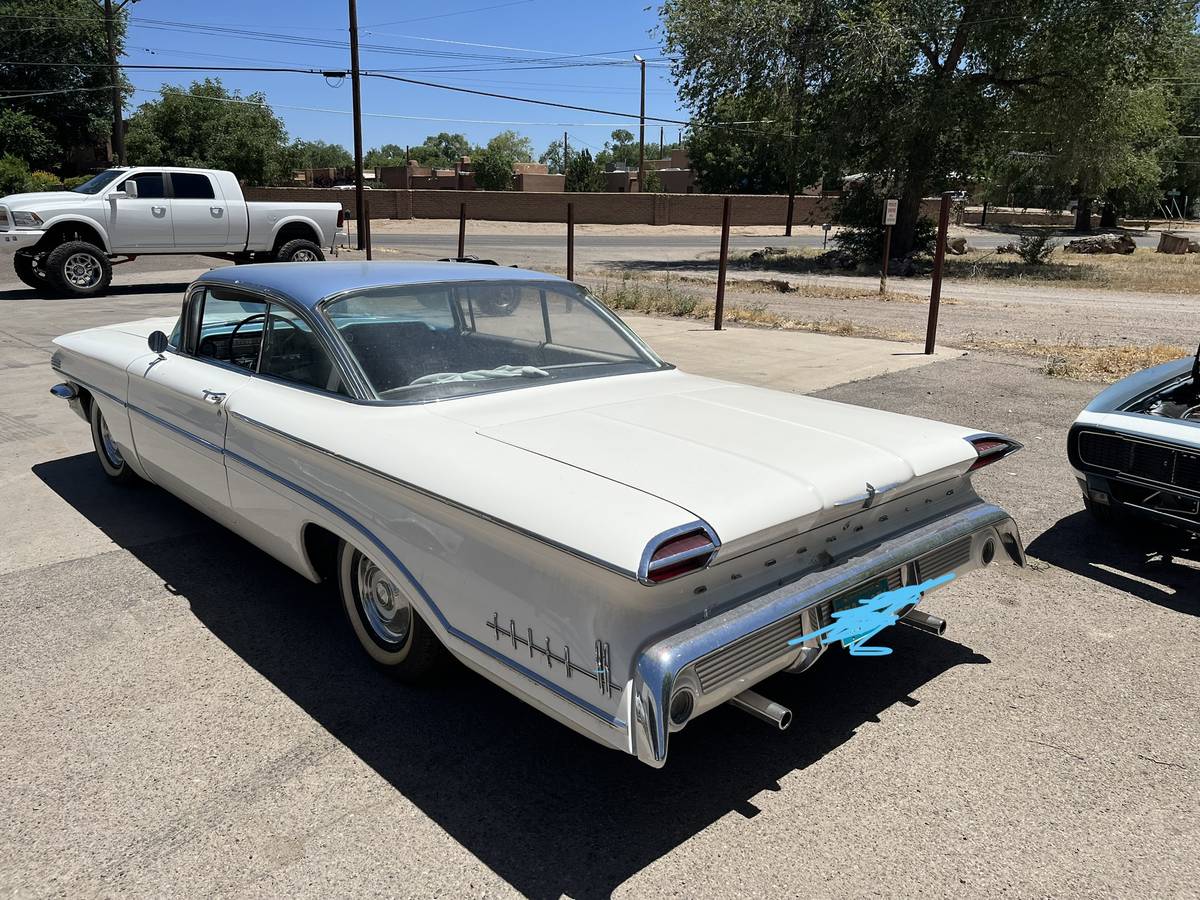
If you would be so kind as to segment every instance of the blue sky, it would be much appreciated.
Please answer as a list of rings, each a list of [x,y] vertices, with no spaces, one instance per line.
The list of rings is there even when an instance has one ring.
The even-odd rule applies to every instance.
[[[630,56],[638,50],[648,59],[647,114],[683,120],[666,66],[652,31],[657,23],[657,7],[640,0],[582,3],[560,0],[448,0],[417,4],[359,0],[360,42],[390,49],[361,49],[362,69],[392,70],[407,77],[520,96],[637,114],[640,72]],[[276,65],[347,69],[348,49],[313,45],[309,42],[348,40],[346,3],[333,0],[320,4],[278,0],[142,0],[132,6],[125,63],[219,66]],[[363,78],[364,149],[386,143],[413,144],[438,131],[462,132],[479,144],[508,127],[532,137],[538,154],[567,130],[572,145],[599,148],[622,119],[608,115],[558,109]],[[246,93],[261,89],[294,137],[331,141],[352,148],[351,95],[349,80],[332,87],[321,76],[279,73],[216,73],[230,87]],[[185,84],[205,73],[126,71],[136,89],[131,108],[151,98],[162,84]],[[188,26],[208,26],[271,34],[272,39],[205,33]],[[647,123],[647,143],[658,141],[658,124]],[[474,54],[485,58],[450,58],[432,54]],[[677,127],[667,125],[667,141],[675,140]],[[568,61],[589,66],[552,67]],[[636,134],[636,118],[625,125]]]

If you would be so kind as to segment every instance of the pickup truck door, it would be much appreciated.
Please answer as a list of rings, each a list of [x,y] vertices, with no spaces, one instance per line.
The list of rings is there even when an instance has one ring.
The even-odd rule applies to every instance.
[[[261,344],[266,303],[223,295],[201,288],[190,295],[180,333],[173,338],[174,345],[158,358],[140,358],[129,371],[129,414],[138,457],[152,479],[219,520],[228,519],[231,505],[224,456],[227,425],[226,406],[230,398],[250,384]]]
[[[135,253],[139,251],[170,250],[174,245],[171,211],[167,196],[164,172],[140,172],[117,183],[106,197],[107,206],[106,215],[111,248],[113,253]],[[136,182],[138,196],[117,198],[112,193],[126,190],[128,182]]]
[[[171,213],[174,235],[174,246],[177,251],[223,251],[230,248],[230,216],[229,205],[211,175],[199,172],[171,172],[169,176],[171,188]]]

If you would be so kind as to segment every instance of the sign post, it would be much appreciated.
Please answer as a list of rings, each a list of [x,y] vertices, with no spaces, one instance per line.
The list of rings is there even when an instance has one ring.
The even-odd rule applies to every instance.
[[[883,252],[881,267],[880,292],[881,296],[886,293],[886,286],[892,228],[897,221],[898,209],[898,199],[886,199],[883,220],[885,228]]]
[[[825,223],[821,225],[823,232],[823,237],[822,250],[826,249],[828,235],[831,229],[831,223]]]

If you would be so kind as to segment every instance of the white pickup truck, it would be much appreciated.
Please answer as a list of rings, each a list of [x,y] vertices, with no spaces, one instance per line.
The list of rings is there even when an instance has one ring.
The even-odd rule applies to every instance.
[[[39,290],[79,297],[102,294],[112,278],[112,264],[149,254],[199,254],[242,261],[323,261],[323,248],[333,249],[345,217],[339,202],[246,202],[236,177],[229,171],[173,167],[110,168],[71,190],[20,194],[0,198],[0,252],[13,253],[16,274],[24,283]]]

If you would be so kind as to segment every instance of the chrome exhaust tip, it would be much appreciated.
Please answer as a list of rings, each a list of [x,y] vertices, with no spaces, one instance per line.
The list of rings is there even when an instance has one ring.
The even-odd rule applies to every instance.
[[[75,399],[78,393],[74,386],[66,383],[61,383],[50,388],[50,393],[57,398],[69,401]]]
[[[939,636],[944,634],[947,624],[945,620],[939,617],[931,615],[914,608],[899,620],[900,623]]]
[[[791,724],[792,714],[789,709],[751,690],[747,690],[735,696],[728,701],[731,705],[758,718],[767,723],[775,725],[781,731],[786,730]]]

